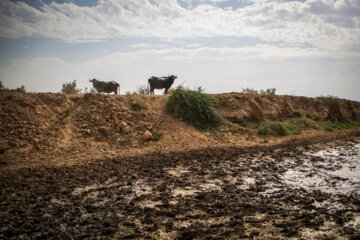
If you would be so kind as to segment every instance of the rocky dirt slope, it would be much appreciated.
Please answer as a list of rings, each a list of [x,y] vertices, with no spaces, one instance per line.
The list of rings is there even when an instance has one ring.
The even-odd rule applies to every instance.
[[[321,131],[308,131],[298,136],[277,138],[269,137],[265,138],[254,136],[249,138],[246,128],[251,128],[265,120],[277,120],[286,119],[299,113],[311,115],[315,120],[344,119],[350,118],[355,114],[360,114],[360,103],[346,100],[334,99],[316,99],[303,97],[285,96],[268,96],[234,93],[213,95],[219,100],[218,110],[228,121],[234,123],[215,133],[200,132],[179,119],[175,119],[163,111],[167,96],[112,95],[92,94],[66,95],[58,93],[27,93],[20,91],[0,91],[0,163],[4,169],[38,165],[76,163],[105,157],[123,155],[134,155],[155,152],[184,151],[190,149],[203,148],[240,146],[275,145],[290,141],[299,141],[313,138],[318,139],[335,138],[358,133],[359,129],[354,129],[337,133],[325,133]]]

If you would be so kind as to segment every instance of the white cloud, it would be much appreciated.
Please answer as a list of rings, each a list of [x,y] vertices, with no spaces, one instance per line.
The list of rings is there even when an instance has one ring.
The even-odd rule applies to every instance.
[[[151,44],[149,43],[137,43],[139,44],[134,44],[130,46],[133,48],[150,48],[151,46]]]
[[[191,9],[182,8],[176,0],[136,0],[100,0],[95,7],[81,7],[71,3],[56,3],[44,4],[40,10],[20,2],[0,1],[0,37],[40,36],[55,38],[70,42],[100,41],[106,39],[126,36],[167,38],[171,39],[180,38],[223,36],[241,37],[248,36],[257,37],[267,41],[279,41],[287,43],[307,43],[316,47],[324,47],[325,43],[330,45],[327,49],[339,44],[338,48],[351,43],[360,39],[360,5],[358,0],[344,0],[338,1],[326,0],[309,0],[303,3],[295,1],[288,2],[278,1],[255,1],[251,4],[235,10],[221,8],[206,4],[201,4]]]

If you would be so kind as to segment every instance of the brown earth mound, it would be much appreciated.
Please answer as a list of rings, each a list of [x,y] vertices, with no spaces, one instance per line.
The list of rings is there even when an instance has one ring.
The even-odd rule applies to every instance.
[[[303,97],[285,96],[265,96],[234,93],[213,95],[219,100],[218,110],[225,118],[234,124],[215,133],[200,132],[163,111],[167,96],[145,96],[133,95],[129,96],[93,94],[66,95],[58,93],[27,93],[20,91],[0,91],[0,162],[4,169],[38,165],[77,163],[95,159],[117,155],[134,155],[153,152],[159,152],[182,151],[190,149],[220,147],[244,147],[262,145],[276,145],[295,140],[299,142],[311,139],[331,139],[359,133],[359,129],[355,129],[333,133],[312,130],[296,136],[278,138],[270,137],[265,138],[254,136],[249,138],[245,128],[238,125],[246,121],[249,127],[265,120],[276,120],[289,118],[299,113],[311,115],[315,119],[319,120],[338,119],[348,119],[360,113],[360,103],[341,99],[316,99]]]

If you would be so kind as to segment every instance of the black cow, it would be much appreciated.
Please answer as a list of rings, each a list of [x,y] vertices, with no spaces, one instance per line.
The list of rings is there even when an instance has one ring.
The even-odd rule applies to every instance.
[[[105,82],[94,79],[90,80],[89,78],[89,81],[93,83],[93,87],[97,90],[98,93],[104,92],[105,93],[109,93],[113,92],[116,94],[118,93],[117,90],[119,89],[119,94],[120,92],[120,86],[117,82],[113,81],[109,82]]]
[[[162,77],[157,77],[153,76],[148,79],[148,82],[150,86],[150,94],[154,94],[154,89],[161,89],[165,88],[164,94],[167,94],[168,89],[171,87],[177,77],[178,76],[170,75],[172,76]]]

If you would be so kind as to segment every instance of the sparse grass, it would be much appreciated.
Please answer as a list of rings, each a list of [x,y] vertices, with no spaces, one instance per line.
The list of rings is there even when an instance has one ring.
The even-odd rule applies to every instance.
[[[350,120],[348,121],[330,121],[320,122],[321,125],[324,130],[331,131],[338,130],[347,129],[351,128],[355,126],[360,126],[360,121],[354,120]]]
[[[296,118],[292,120],[292,123],[301,130],[304,129],[314,129],[318,128],[315,123],[311,120],[305,117],[299,117],[301,118]]]
[[[186,122],[192,125],[196,128],[203,131],[212,130],[217,128],[224,124],[224,120],[220,114],[216,111],[215,107],[218,101],[213,97],[204,93],[202,89],[192,90],[180,86],[175,89],[169,97],[166,103],[166,111],[177,116],[181,118]]]
[[[269,88],[265,90],[258,90],[251,88],[243,88],[241,93],[255,94],[264,95],[275,95],[276,89],[277,88]]]
[[[327,99],[338,99],[338,97],[333,95],[328,95],[330,94],[326,95],[321,95],[316,97],[316,98]]]
[[[261,135],[270,135],[285,136],[297,134],[300,134],[300,131],[296,126],[292,125],[288,125],[280,122],[268,121],[264,121],[266,122],[262,122],[257,130],[257,133]]]
[[[137,87],[135,91],[131,92],[132,91],[126,91],[125,94],[128,95],[149,95],[150,91],[148,87],[145,85],[141,85]]]
[[[136,99],[132,101],[131,101],[130,105],[132,110],[136,111],[140,111],[148,109],[147,108],[147,106],[145,101],[141,99]]]

